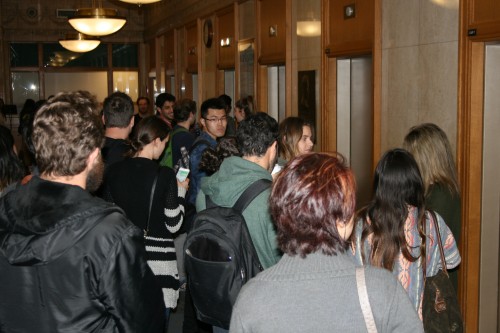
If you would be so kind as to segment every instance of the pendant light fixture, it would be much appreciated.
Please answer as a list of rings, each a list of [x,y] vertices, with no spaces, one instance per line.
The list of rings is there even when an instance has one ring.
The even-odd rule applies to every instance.
[[[137,4],[139,6],[140,6],[144,4],[149,4],[161,1],[162,0],[120,0],[120,1],[128,3]]]
[[[72,33],[66,35],[64,39],[60,39],[59,42],[65,49],[75,52],[81,53],[90,51],[96,48],[100,44],[100,40],[94,37],[87,36],[81,33]]]
[[[96,6],[96,0],[92,0],[92,8],[82,8],[78,9],[73,17],[67,20],[72,26],[72,27],[81,33],[92,36],[103,36],[115,33],[125,25],[126,21],[125,17],[118,16],[117,10],[109,8],[102,8],[102,0],[97,0],[98,6]]]

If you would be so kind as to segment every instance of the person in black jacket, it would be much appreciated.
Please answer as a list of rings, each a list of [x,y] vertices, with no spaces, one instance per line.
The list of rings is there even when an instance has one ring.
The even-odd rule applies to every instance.
[[[20,185],[0,199],[0,332],[164,332],[164,306],[161,289],[157,286],[153,273],[147,265],[142,231],[131,223],[120,208],[93,196],[88,192],[98,187],[102,178],[103,166],[100,151],[104,137],[104,132],[93,97],[87,92],[76,92],[58,94],[40,109],[34,120],[33,140],[40,176],[34,176],[26,185]]]

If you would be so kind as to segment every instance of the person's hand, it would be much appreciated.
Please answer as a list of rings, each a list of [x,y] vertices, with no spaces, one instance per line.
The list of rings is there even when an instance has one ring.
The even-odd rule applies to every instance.
[[[182,182],[181,183],[178,179],[177,182],[178,186],[185,188],[187,191],[189,188],[189,182],[190,180],[191,179],[187,178]]]

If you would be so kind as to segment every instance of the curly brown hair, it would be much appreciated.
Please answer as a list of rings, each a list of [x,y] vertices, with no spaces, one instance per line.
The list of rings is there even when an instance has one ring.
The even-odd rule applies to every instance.
[[[74,92],[63,92],[50,99],[37,113],[34,120],[32,139],[34,145],[37,165],[41,173],[53,176],[73,176],[82,172],[86,168],[88,156],[97,148],[101,148],[104,141],[104,128],[97,107],[97,103],[94,96],[84,90]]]

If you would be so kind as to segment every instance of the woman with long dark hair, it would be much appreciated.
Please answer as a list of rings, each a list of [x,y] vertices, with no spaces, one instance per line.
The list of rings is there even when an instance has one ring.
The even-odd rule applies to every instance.
[[[426,255],[426,276],[435,276],[442,266],[437,240],[438,236],[430,213],[426,211],[424,195],[424,185],[417,165],[411,154],[403,149],[394,149],[385,153],[377,165],[375,172],[373,185],[374,193],[371,203],[360,211],[357,216],[357,224],[354,236],[354,252],[358,263],[381,267],[393,272],[407,292],[413,305],[421,317],[422,296],[424,284],[423,270],[420,264],[422,260],[422,255]],[[440,216],[436,215],[444,250],[447,269],[455,268],[460,262],[461,258],[453,235]],[[422,239],[426,239],[426,243],[422,243]]]
[[[154,116],[149,116],[140,121],[133,135],[128,159],[111,165],[105,172],[104,197],[109,200],[114,202],[124,210],[127,216],[133,223],[144,231],[145,244],[149,264],[163,290],[165,305],[167,309],[167,320],[170,309],[175,308],[177,304],[179,284],[176,260],[176,254],[172,234],[179,230],[183,222],[185,207],[185,197],[188,186],[189,180],[179,182],[171,168],[159,166],[156,161],[164,150],[169,137],[169,127],[160,119]]]

